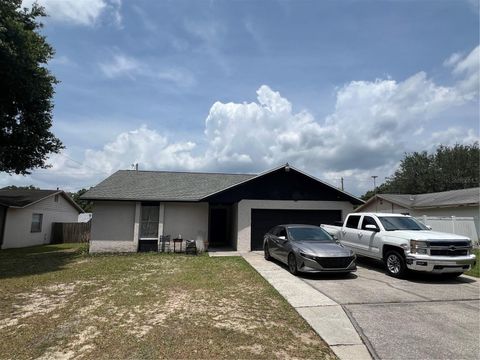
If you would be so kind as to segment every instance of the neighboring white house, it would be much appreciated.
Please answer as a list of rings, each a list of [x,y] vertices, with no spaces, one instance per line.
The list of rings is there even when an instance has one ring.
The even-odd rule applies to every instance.
[[[273,226],[284,223],[302,223],[318,225],[342,220],[357,205],[364,204],[361,200],[286,164],[282,166],[258,175],[246,174],[206,173],[126,170],[118,171],[80,197],[93,202],[93,210],[90,252],[110,251],[115,252],[136,251],[154,247],[161,235],[169,235],[172,239],[178,237],[201,241],[211,248],[222,248],[240,251],[262,250],[264,234]]]
[[[459,225],[455,231],[455,219],[464,223],[461,225],[466,225],[467,219],[474,223],[474,230],[476,234],[477,240],[480,233],[480,187],[432,193],[424,194],[378,194],[369,199],[366,203],[355,210],[357,212],[386,212],[407,214],[419,218],[425,218],[431,222],[427,224],[432,226],[434,230],[439,230],[458,233],[462,235],[469,235],[473,232],[465,233],[466,229]]]
[[[81,208],[64,192],[60,190],[4,189],[0,189],[0,241],[1,249],[23,247],[50,243],[52,227],[52,222],[77,222],[79,213],[83,212]]]

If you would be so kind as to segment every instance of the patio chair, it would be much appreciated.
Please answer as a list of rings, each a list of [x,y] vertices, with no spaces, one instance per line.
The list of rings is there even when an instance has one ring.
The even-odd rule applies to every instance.
[[[197,251],[196,242],[195,240],[185,240],[186,244],[185,245],[185,253],[188,254],[197,255]]]
[[[171,252],[171,244],[170,235],[160,235],[159,240],[159,245],[158,247],[159,251],[166,252]]]

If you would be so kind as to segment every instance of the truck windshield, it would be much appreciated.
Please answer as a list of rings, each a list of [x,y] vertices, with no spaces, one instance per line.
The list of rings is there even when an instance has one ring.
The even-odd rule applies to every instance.
[[[379,217],[382,224],[386,231],[403,230],[430,230],[426,226],[421,223],[413,218],[409,217],[395,217]]]
[[[296,241],[319,242],[333,242],[334,240],[327,232],[320,228],[312,227],[292,227],[288,229],[291,240]]]

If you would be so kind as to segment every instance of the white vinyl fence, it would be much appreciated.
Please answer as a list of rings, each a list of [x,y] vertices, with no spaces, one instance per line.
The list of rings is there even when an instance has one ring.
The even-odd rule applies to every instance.
[[[435,231],[457,234],[469,237],[472,241],[478,245],[479,239],[477,230],[476,223],[478,223],[478,218],[472,217],[457,217],[453,216],[449,217],[441,217],[427,216],[425,215],[421,217],[417,217],[416,219],[429,226]]]

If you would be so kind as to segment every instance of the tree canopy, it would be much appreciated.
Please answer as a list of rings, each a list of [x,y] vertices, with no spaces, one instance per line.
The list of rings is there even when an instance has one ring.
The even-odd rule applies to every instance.
[[[450,147],[442,145],[436,149],[436,152],[432,154],[425,152],[415,152],[408,154],[401,160],[399,167],[391,177],[387,178],[386,182],[377,187],[377,193],[417,194],[437,192],[475,187],[479,186],[479,172],[480,156],[479,143],[476,142],[470,145],[457,145]],[[374,191],[369,191],[361,198],[365,200],[374,195]]]
[[[40,190],[40,188],[33,185],[23,186],[19,186],[12,185],[4,187],[3,186],[2,190]]]
[[[57,80],[46,67],[46,63],[53,57],[54,50],[47,42],[45,37],[38,32],[43,25],[37,19],[46,16],[43,8],[34,3],[30,9],[21,7],[22,0],[0,0],[0,171],[19,174],[28,174],[30,169],[48,167],[46,160],[49,153],[58,153],[62,148],[62,142],[51,133],[54,87]]]
[[[87,192],[88,190],[84,188],[83,188],[73,193],[69,193],[69,194],[74,201],[87,213],[92,212],[93,208],[93,204],[91,201],[85,200],[80,199],[80,196]]]

